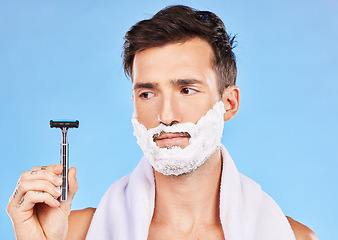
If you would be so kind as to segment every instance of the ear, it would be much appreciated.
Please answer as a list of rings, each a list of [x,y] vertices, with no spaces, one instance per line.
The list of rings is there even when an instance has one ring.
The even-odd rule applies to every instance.
[[[227,121],[233,118],[237,113],[239,108],[240,100],[240,92],[238,87],[234,85],[232,86],[230,86],[223,91],[222,100],[224,104],[226,111],[226,112],[224,115],[224,121]]]

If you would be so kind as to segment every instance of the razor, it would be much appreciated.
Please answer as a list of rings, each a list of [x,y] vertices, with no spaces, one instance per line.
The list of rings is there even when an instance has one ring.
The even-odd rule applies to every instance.
[[[78,120],[74,121],[56,121],[50,120],[50,127],[53,128],[60,128],[62,133],[61,150],[60,149],[61,157],[61,163],[63,167],[62,176],[61,174],[62,179],[61,192],[62,192],[61,197],[61,201],[67,201],[68,197],[68,181],[69,157],[68,159],[69,151],[68,153],[69,146],[67,137],[67,133],[69,128],[78,128],[79,126],[79,122]]]

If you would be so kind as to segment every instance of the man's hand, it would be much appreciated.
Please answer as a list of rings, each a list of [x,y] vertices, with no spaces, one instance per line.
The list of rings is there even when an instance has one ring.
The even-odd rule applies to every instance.
[[[32,239],[36,240],[49,239],[65,239],[68,229],[68,218],[71,208],[71,202],[78,188],[76,177],[76,168],[70,168],[68,173],[69,179],[69,187],[68,200],[61,202],[55,198],[60,198],[61,192],[58,187],[62,185],[62,180],[59,176],[62,172],[62,164],[56,164],[48,166],[35,167],[30,171],[24,172],[21,176],[14,192],[7,206],[7,211],[12,221],[16,239],[21,240]]]

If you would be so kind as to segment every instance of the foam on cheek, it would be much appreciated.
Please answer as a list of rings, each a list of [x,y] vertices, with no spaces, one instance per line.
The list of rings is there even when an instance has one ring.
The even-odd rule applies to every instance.
[[[134,127],[134,134],[137,138],[137,142],[140,146],[144,154],[155,170],[166,175],[179,175],[193,171],[207,160],[215,151],[220,145],[224,124],[223,115],[225,112],[223,101],[219,101],[199,120],[197,124],[191,123],[176,124],[171,126],[166,126],[161,123],[158,127],[147,130],[144,125],[140,124],[134,116],[132,119],[132,123]],[[178,133],[185,132],[189,133],[191,137],[189,141],[189,145],[183,149],[177,146],[173,146],[172,148],[159,148],[153,140],[154,134],[160,134],[161,132],[174,133]]]

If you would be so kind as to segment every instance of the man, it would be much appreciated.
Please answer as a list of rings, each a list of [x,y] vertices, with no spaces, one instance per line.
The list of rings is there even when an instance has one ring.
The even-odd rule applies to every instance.
[[[221,20],[211,12],[197,11],[185,6],[172,6],[161,11],[152,18],[138,23],[126,33],[124,48],[124,71],[131,77],[133,84],[134,117],[132,121],[138,142],[145,155],[136,169],[132,173],[113,184],[102,199],[97,210],[91,208],[70,212],[71,202],[77,189],[76,174],[75,168],[69,169],[69,199],[63,203],[55,199],[61,194],[57,187],[61,185],[61,180],[58,176],[63,171],[59,164],[46,167],[36,167],[22,174],[16,189],[9,202],[7,210],[12,220],[16,237],[22,239],[96,239],[262,239],[317,239],[314,233],[305,226],[284,215],[275,202],[261,190],[258,184],[238,173],[233,161],[220,142],[224,123],[236,115],[240,101],[239,88],[235,86],[236,76],[236,63],[232,49],[233,39],[229,38]]]

